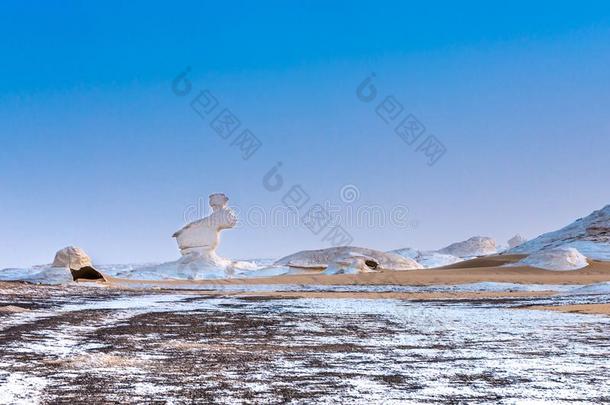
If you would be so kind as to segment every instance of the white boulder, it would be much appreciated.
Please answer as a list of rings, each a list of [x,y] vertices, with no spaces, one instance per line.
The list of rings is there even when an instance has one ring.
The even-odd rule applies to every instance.
[[[57,252],[51,267],[67,267],[74,270],[78,270],[84,267],[89,266],[93,266],[90,258],[81,248],[73,246],[69,246],[62,249]]]
[[[524,265],[549,270],[565,271],[570,270],[577,270],[588,266],[589,264],[585,256],[583,255],[577,250],[573,248],[552,248],[554,249],[543,250],[532,254],[518,262],[514,265]]]
[[[497,253],[497,248],[495,240],[489,237],[475,236],[465,241],[454,243],[444,248],[437,251],[439,253],[454,256],[461,258],[469,258],[489,255]]]

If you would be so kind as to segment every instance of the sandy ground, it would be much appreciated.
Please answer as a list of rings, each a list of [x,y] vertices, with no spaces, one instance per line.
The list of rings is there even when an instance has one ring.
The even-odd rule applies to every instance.
[[[580,304],[568,305],[546,306],[532,306],[526,307],[526,309],[535,310],[541,310],[554,311],[568,313],[593,314],[610,316],[610,304],[606,303],[600,304]]]
[[[489,299],[514,298],[531,298],[548,297],[556,295],[556,291],[542,291],[538,292],[520,291],[516,291],[498,292],[494,291],[468,292],[415,292],[411,293],[405,292],[371,292],[349,291],[344,292],[328,291],[262,291],[240,292],[203,292],[204,295],[221,296],[246,297],[298,298],[339,299],[395,299],[419,301],[450,300],[466,300]]]
[[[169,288],[173,286],[190,285],[250,285],[263,284],[267,285],[282,284],[311,285],[412,285],[416,286],[431,285],[452,285],[485,282],[495,282],[525,284],[578,284],[583,285],[610,281],[610,262],[593,261],[587,268],[574,271],[551,271],[527,267],[501,267],[502,265],[515,262],[526,256],[520,255],[501,255],[476,259],[437,269],[431,269],[396,272],[390,271],[352,275],[325,275],[315,274],[233,279],[211,280],[195,280],[147,281],[146,284]],[[118,284],[127,286],[141,284],[142,280],[133,280],[119,279],[108,277],[108,281],[112,284]]]

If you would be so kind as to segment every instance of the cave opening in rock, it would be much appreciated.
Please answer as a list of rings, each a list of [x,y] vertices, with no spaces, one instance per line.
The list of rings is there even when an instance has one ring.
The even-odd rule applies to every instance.
[[[93,280],[105,280],[102,274],[91,266],[86,266],[77,270],[71,269],[70,270],[74,281],[77,281],[78,279]]]
[[[366,260],[365,263],[368,267],[374,270],[375,269],[377,269],[378,265],[379,264],[375,261],[371,260]]]

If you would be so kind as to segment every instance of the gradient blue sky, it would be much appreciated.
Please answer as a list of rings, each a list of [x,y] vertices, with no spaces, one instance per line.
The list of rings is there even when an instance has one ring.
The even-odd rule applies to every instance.
[[[384,250],[408,246],[431,249],[477,234],[493,236],[502,242],[519,232],[528,238],[558,227],[609,203],[610,143],[610,4],[606,2],[512,2],[500,6],[486,2],[249,2],[100,2],[12,2],[0,5],[0,267],[48,263],[57,249],[69,244],[81,245],[99,263],[171,260],[179,255],[170,234],[184,224],[184,209],[213,192],[224,191],[242,211],[256,205],[270,210],[282,196],[263,189],[260,178],[278,161],[283,161],[282,173],[289,184],[301,183],[313,200],[338,202],[341,186],[354,183],[360,190],[359,204],[407,205],[416,227],[389,226],[372,229],[347,225],[355,244]],[[260,152],[247,162],[188,107],[188,100],[171,93],[171,81],[188,65],[195,89],[208,88],[265,143]],[[447,146],[448,153],[432,168],[375,115],[374,107],[357,100],[354,89],[373,71],[381,95],[392,94]],[[242,227],[224,233],[220,253],[230,257],[272,257],[326,245],[304,227]]]

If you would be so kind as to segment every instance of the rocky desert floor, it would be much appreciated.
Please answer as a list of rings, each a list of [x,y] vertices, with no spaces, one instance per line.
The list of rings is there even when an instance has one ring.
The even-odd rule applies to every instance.
[[[316,297],[248,292],[228,294],[210,291],[123,289],[81,285],[44,286],[13,282],[0,284],[0,403],[309,403],[530,403],[534,401],[553,403],[597,403],[610,401],[610,317],[525,309],[530,306],[581,305],[608,305],[608,295],[516,294],[443,297],[442,293],[423,299],[383,298],[383,286],[378,297],[324,295],[323,287]]]

